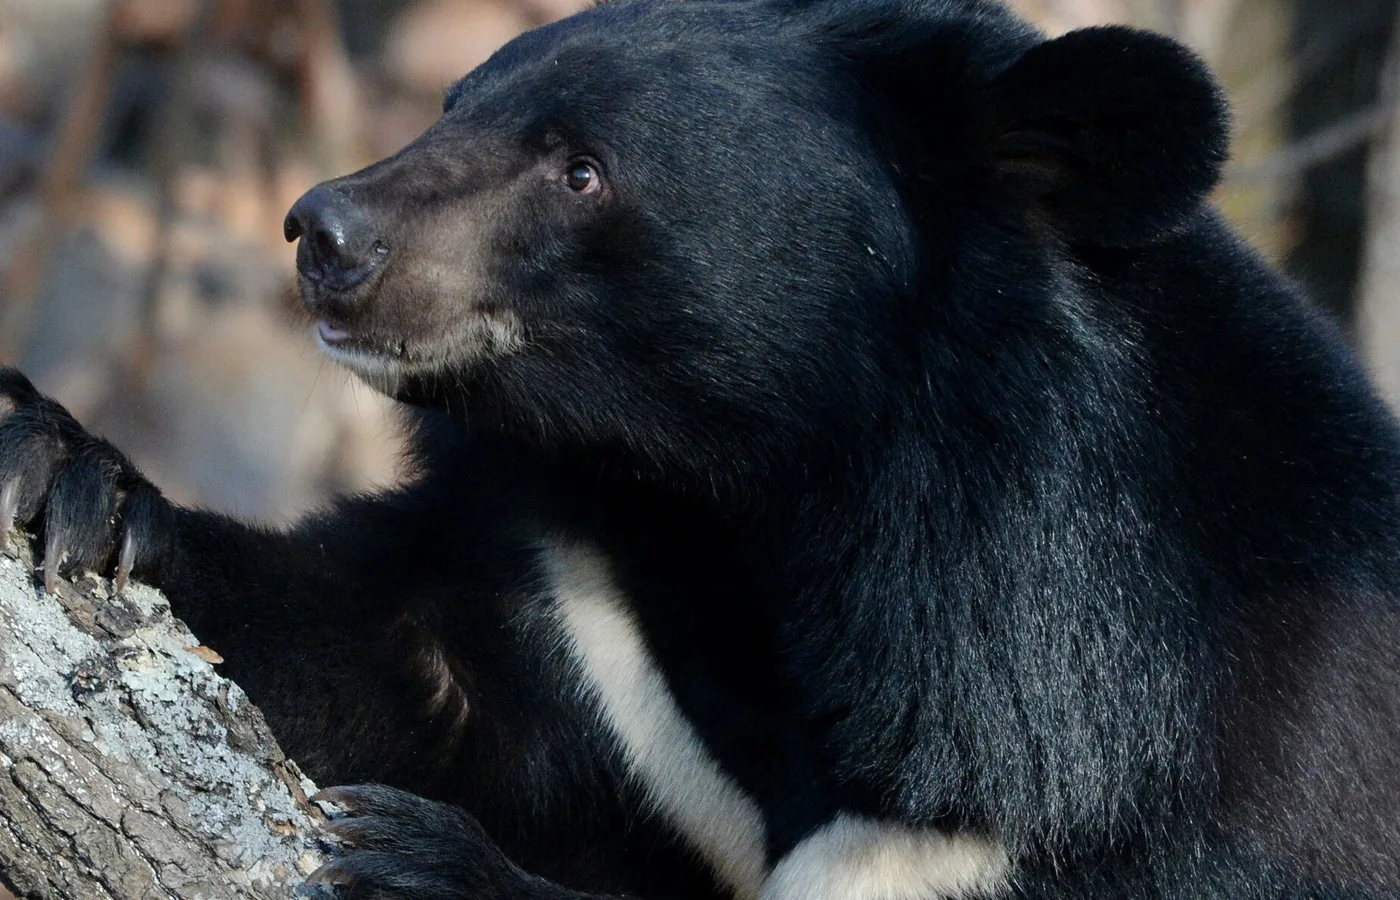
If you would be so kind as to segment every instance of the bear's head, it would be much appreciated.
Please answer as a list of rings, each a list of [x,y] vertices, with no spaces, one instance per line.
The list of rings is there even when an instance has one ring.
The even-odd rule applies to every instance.
[[[397,155],[309,191],[286,217],[287,239],[297,239],[301,292],[327,354],[397,398],[465,414],[473,424],[552,448],[590,448],[623,453],[629,467],[701,474],[780,466],[880,434],[903,392],[937,383],[940,355],[990,351],[1000,320],[1034,320],[1053,299],[1054,261],[1080,247],[1142,248],[1190,225],[1218,176],[1226,152],[1226,114],[1218,90],[1199,61],[1168,39],[1122,28],[1088,29],[1047,41],[996,3],[983,0],[613,0],[513,41],[447,91],[441,120]]]

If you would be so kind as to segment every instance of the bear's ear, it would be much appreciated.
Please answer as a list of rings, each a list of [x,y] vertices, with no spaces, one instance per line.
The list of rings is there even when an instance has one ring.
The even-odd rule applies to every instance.
[[[990,109],[994,163],[1001,182],[1036,206],[1068,240],[1102,246],[1121,247],[1140,245],[1168,234],[1197,209],[1218,181],[1228,150],[1228,111],[1221,92],[1204,64],[1180,44],[1160,36],[1123,27],[1100,27],[1076,31],[1034,46],[992,82]]]

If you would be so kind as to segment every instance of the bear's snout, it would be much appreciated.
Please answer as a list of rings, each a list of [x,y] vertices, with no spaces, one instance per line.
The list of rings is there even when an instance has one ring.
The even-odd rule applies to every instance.
[[[366,212],[349,197],[331,187],[323,185],[310,190],[295,203],[284,220],[284,235],[289,242],[300,239],[297,255],[298,273],[302,278],[328,292],[339,293],[351,290],[363,283],[388,254],[388,248],[376,224]]]

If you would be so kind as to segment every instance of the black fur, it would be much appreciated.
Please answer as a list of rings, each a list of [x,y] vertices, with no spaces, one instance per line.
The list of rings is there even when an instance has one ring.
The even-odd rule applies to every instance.
[[[415,408],[414,477],[385,495],[350,499],[282,534],[167,505],[119,455],[7,372],[0,463],[23,520],[42,522],[51,552],[88,566],[111,558],[134,532],[136,572],[161,586],[319,781],[383,781],[471,812],[378,790],[347,793],[346,856],[325,874],[355,896],[564,899],[604,891],[661,899],[723,896],[630,777],[560,638],[535,551],[549,537],[584,539],[606,554],[672,695],[712,755],[762,810],[772,863],[840,813],[996,838],[1015,862],[1008,895],[1026,898],[1324,898],[1400,896],[1400,653],[1400,433],[1335,331],[1202,205],[1224,161],[1226,111],[1204,67],[1169,40],[1116,27],[1046,41],[999,6],[977,0],[617,0],[516,40],[449,92],[442,121],[398,155],[327,186],[292,213],[305,299],[334,355]],[[593,165],[601,190],[575,191],[569,172]]]

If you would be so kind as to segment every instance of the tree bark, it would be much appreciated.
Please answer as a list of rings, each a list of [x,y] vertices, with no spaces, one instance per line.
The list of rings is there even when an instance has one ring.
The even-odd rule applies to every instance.
[[[121,597],[112,597],[109,583],[92,575],[60,584],[56,597],[37,586],[27,546],[14,536],[0,554],[0,899],[9,891],[23,900],[285,899],[311,890],[297,885],[324,860],[312,832],[322,816],[306,798],[315,788],[280,751],[262,716],[237,686],[216,674],[217,655],[197,643],[157,591],[131,584]]]

